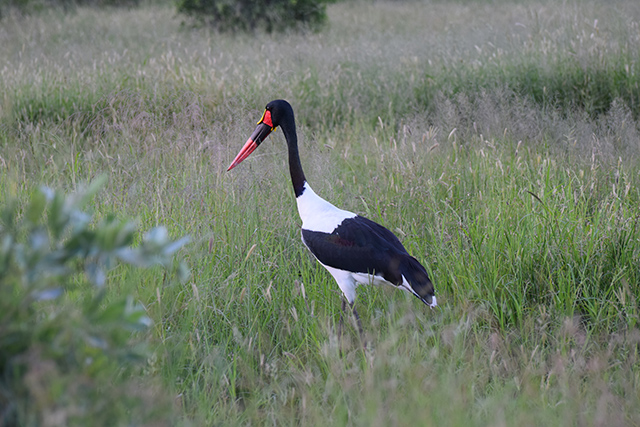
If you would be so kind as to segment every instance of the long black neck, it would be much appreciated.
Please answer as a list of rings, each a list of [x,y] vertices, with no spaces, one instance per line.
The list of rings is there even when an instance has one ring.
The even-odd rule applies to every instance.
[[[301,164],[299,155],[297,137],[294,118],[292,114],[289,120],[289,118],[282,123],[280,125],[288,145],[289,166],[291,178],[296,198],[303,194],[306,179]]]

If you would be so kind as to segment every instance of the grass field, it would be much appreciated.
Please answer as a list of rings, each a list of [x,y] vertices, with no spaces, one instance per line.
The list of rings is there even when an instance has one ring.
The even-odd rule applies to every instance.
[[[184,285],[164,278],[162,271],[118,267],[108,276],[109,295],[133,294],[146,308],[154,326],[133,338],[151,343],[147,362],[120,370],[114,381],[135,380],[141,404],[122,413],[117,424],[178,425],[640,425],[639,293],[640,289],[640,4],[632,0],[605,1],[344,2],[329,6],[329,26],[318,34],[224,35],[185,26],[170,5],[127,10],[81,8],[68,16],[55,11],[24,18],[7,17],[0,26],[0,206],[13,196],[24,204],[32,190],[43,184],[69,191],[105,173],[109,181],[90,206],[97,217],[136,218],[144,230],[163,223],[174,237],[189,235],[192,242],[179,253],[191,267],[191,277]],[[365,215],[394,231],[412,254],[425,264],[436,286],[439,308],[430,310],[412,296],[389,288],[360,287],[356,302],[370,346],[364,352],[352,326],[340,345],[336,334],[340,308],[339,287],[302,245],[281,132],[276,132],[252,157],[228,174],[225,169],[246,140],[269,100],[287,98],[296,110],[303,166],[314,191],[338,206]],[[32,415],[46,425],[115,425],[112,419],[36,397]]]

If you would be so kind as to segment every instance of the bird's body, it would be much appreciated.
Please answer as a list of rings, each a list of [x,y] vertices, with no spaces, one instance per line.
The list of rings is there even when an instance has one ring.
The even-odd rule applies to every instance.
[[[278,126],[282,128],[288,147],[290,171],[300,217],[302,221],[302,240],[311,252],[336,280],[346,299],[353,308],[356,293],[355,289],[358,284],[386,284],[395,286],[410,292],[432,308],[437,305],[433,286],[424,267],[408,253],[396,236],[386,228],[368,219],[351,212],[336,207],[316,194],[307,183],[300,163],[293,111],[290,105],[284,100],[277,100],[269,103],[262,118],[251,137],[229,167],[228,171],[241,162]]]
[[[424,269],[414,258],[410,256],[395,235],[380,225],[366,218],[338,208],[318,196],[306,183],[305,190],[297,199],[299,213],[302,220],[302,240],[315,257],[335,278],[345,297],[350,304],[354,302],[356,293],[355,289],[358,284],[388,284],[403,288],[422,299],[419,290],[424,290],[423,295],[428,292],[430,282]],[[412,280],[417,289],[412,288],[406,276],[422,274],[421,280]],[[431,303],[424,301],[429,305],[433,305],[433,299]]]

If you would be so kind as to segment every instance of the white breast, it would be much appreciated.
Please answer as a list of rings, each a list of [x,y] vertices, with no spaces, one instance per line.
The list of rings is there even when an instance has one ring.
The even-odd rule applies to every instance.
[[[304,193],[296,198],[299,213],[302,223],[302,228],[313,231],[331,233],[343,220],[357,216],[355,213],[340,209],[318,196],[310,187],[308,183],[304,183]]]

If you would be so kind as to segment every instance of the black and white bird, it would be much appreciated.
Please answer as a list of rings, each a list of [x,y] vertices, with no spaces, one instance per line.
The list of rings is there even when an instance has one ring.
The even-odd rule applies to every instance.
[[[356,295],[356,286],[360,284],[388,284],[402,289],[414,295],[428,306],[435,307],[437,303],[434,293],[434,287],[425,269],[414,257],[409,254],[396,236],[386,228],[366,218],[345,210],[340,209],[318,196],[307,183],[300,161],[294,115],[291,105],[286,100],[275,100],[268,103],[264,113],[255,130],[227,170],[232,169],[244,160],[279,126],[282,130],[288,146],[289,168],[300,217],[302,221],[302,240],[321,265],[325,267],[334,278],[351,308],[362,334],[362,328],[354,303]]]

